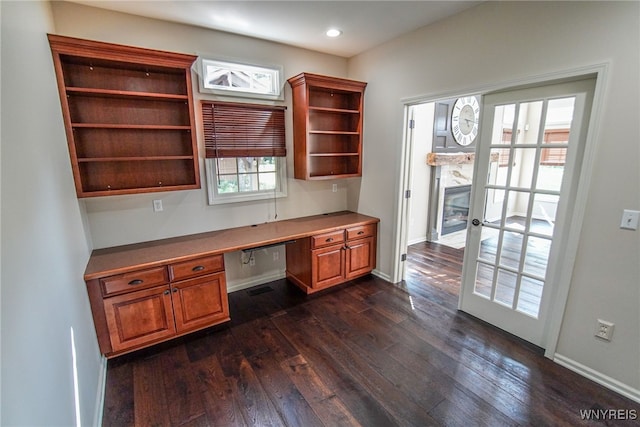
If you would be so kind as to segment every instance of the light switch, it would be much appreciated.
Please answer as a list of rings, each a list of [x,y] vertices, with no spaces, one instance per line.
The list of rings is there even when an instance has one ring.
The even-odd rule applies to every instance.
[[[633,230],[637,230],[638,228],[640,216],[640,211],[630,210],[624,209],[620,227],[620,228],[625,229]]]

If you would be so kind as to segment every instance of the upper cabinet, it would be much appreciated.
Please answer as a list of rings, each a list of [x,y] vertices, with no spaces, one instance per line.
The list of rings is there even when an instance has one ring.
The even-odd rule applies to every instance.
[[[287,80],[292,87],[293,99],[294,146],[294,176],[298,179],[312,180],[357,177],[362,175],[362,139],[364,92],[367,83],[307,73],[303,73]]]
[[[78,197],[88,197],[200,188],[200,180],[191,83],[191,66],[197,57],[190,55],[49,35],[49,42],[52,50],[73,173]]]

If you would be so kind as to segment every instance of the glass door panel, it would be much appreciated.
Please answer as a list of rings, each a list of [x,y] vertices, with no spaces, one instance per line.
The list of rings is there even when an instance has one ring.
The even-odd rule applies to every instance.
[[[571,84],[550,85],[537,92],[537,88],[498,94],[485,98],[481,133],[478,145],[475,182],[479,183],[473,192],[470,211],[472,220],[465,256],[461,309],[537,344],[542,334],[541,317],[544,291],[546,286],[561,195],[567,180],[565,165],[572,154],[572,123],[582,121],[584,102],[580,102],[580,110],[576,110],[577,91],[572,93]]]

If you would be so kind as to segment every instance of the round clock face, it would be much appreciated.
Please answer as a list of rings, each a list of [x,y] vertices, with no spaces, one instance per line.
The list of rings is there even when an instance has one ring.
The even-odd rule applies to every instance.
[[[453,136],[456,142],[462,146],[466,146],[472,143],[477,135],[478,131],[479,105],[476,97],[464,97],[458,99],[453,106],[451,126]]]

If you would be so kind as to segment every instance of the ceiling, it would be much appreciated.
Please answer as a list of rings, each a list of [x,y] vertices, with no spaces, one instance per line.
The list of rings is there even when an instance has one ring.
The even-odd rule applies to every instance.
[[[264,39],[345,57],[351,57],[394,38],[455,14],[476,5],[479,1],[262,1],[132,0],[128,1],[114,0],[68,0],[77,3],[142,16],[176,22]],[[332,26],[342,31],[342,35],[334,39],[327,37],[324,32]]]

